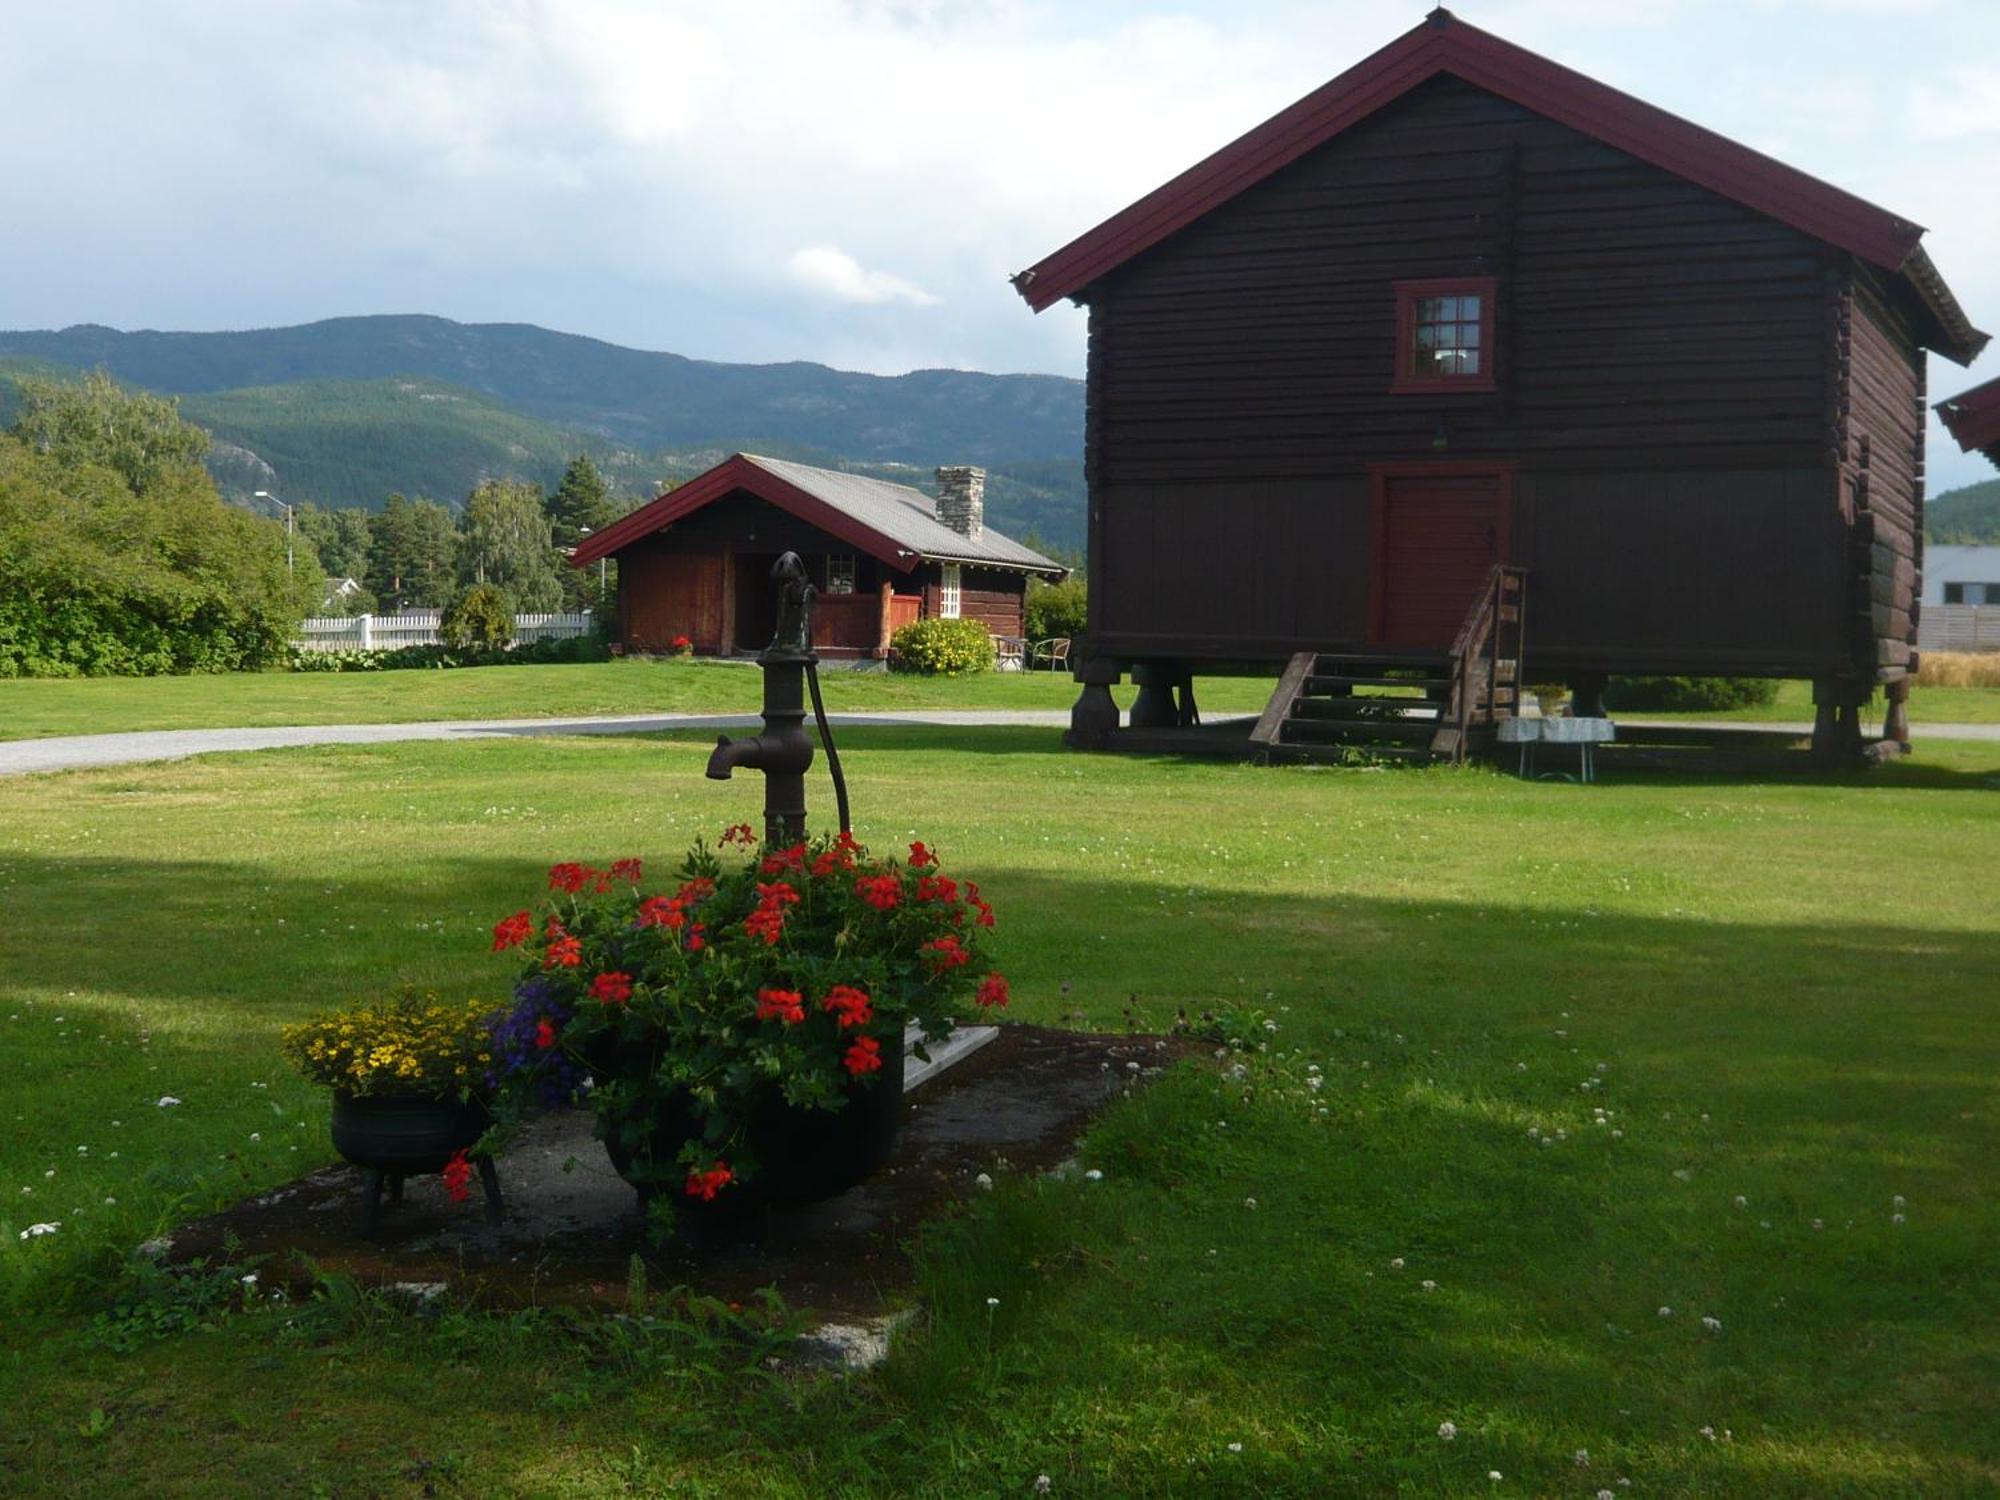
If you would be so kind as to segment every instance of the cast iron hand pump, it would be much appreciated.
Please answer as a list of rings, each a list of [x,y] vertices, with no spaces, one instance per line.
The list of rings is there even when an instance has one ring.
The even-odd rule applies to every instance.
[[[773,639],[757,660],[764,675],[762,712],[765,728],[755,736],[737,741],[721,735],[706,770],[711,779],[729,779],[738,765],[762,771],[765,776],[765,847],[788,848],[806,838],[806,803],[804,777],[814,758],[813,738],[803,729],[805,687],[809,685],[818,733],[826,751],[835,789],[841,831],[851,831],[846,786],[826,716],[816,670],[817,657],[811,646],[814,591],[799,556],[789,551],[780,557],[771,572],[778,594],[777,621]]]

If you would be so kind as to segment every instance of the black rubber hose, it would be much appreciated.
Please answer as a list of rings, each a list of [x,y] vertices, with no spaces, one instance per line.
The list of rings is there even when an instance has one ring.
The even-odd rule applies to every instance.
[[[851,833],[850,811],[847,788],[825,710],[815,662],[807,661],[806,671],[817,726],[826,755],[835,790],[840,830],[844,834]]]

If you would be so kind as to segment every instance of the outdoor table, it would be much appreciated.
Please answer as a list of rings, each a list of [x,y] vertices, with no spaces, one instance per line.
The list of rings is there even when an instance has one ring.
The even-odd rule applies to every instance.
[[[1608,718],[1509,718],[1497,725],[1499,743],[1519,746],[1519,773],[1523,778],[1533,777],[1537,746],[1541,744],[1572,744],[1578,746],[1580,759],[1580,780],[1587,785],[1595,780],[1595,746],[1615,740],[1615,727]]]

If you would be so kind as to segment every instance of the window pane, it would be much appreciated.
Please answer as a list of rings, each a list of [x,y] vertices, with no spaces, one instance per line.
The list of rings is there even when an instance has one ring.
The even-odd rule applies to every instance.
[[[1476,348],[1464,351],[1459,356],[1458,372],[1467,375],[1476,375],[1480,373],[1481,365],[1479,352]]]
[[[1961,583],[1946,583],[1943,587],[1943,603],[1948,604],[1958,604],[1964,602],[1964,596],[1965,586]]]
[[[1436,325],[1420,323],[1415,329],[1415,346],[1418,351],[1425,351],[1436,348],[1438,344],[1438,330]]]
[[[1440,311],[1441,301],[1436,298],[1418,298],[1416,305],[1416,321],[1419,325],[1438,322],[1442,315]]]
[[[1480,347],[1481,337],[1480,323],[1472,322],[1461,325],[1459,331],[1459,341],[1462,347],[1473,349]]]
[[[1481,318],[1481,297],[1477,295],[1469,295],[1458,298],[1459,310],[1458,315],[1461,319],[1475,321]]]

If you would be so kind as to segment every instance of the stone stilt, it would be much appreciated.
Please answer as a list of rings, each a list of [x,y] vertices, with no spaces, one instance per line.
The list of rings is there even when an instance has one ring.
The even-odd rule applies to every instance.
[[[1906,751],[1910,744],[1910,730],[1908,705],[1911,683],[1907,676],[1885,685],[1886,708],[1882,734],[1883,739],[1901,745]]]
[[[1601,672],[1584,672],[1570,675],[1567,684],[1570,695],[1570,715],[1575,718],[1604,718],[1603,694],[1608,681],[1608,674]]]
[[[1822,770],[1842,769],[1862,763],[1863,753],[1860,726],[1860,709],[1866,690],[1862,684],[1848,679],[1815,679],[1813,687],[1815,714],[1812,753],[1815,765]]]
[[[1133,669],[1132,676],[1138,690],[1129,713],[1129,725],[1135,729],[1176,727],[1180,722],[1180,711],[1175,699],[1175,691],[1186,674],[1184,666],[1178,662],[1150,661],[1138,663]]]
[[[1102,748],[1108,735],[1120,727],[1120,711],[1110,689],[1120,681],[1121,673],[1118,662],[1103,658],[1087,658],[1075,669],[1075,676],[1081,687],[1080,695],[1072,709],[1071,726],[1065,737],[1066,743],[1073,748],[1088,750]]]

